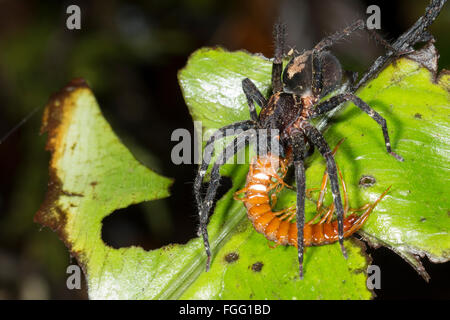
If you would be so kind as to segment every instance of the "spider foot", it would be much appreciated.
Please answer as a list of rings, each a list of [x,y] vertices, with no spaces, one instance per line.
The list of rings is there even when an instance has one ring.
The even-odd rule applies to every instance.
[[[392,151],[390,152],[389,153],[393,156],[399,161],[403,162],[404,160],[405,159],[401,156]]]
[[[345,259],[348,259],[348,255],[346,250],[343,244],[344,243],[340,241],[341,250]]]
[[[206,269],[205,267],[206,272],[208,272],[210,268],[210,263],[211,257],[209,254],[207,257],[206,265]]]
[[[303,267],[301,264],[299,267],[299,276],[300,280],[303,280]]]

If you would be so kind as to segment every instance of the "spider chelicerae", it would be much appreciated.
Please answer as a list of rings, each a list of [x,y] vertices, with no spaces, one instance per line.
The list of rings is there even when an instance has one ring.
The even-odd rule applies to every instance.
[[[271,132],[265,137],[272,142],[262,147],[257,145],[257,154],[269,151],[274,141],[277,151],[282,158],[289,153],[294,167],[297,198],[296,220],[297,228],[299,270],[300,278],[303,278],[303,230],[305,223],[305,159],[315,147],[325,159],[338,223],[338,238],[343,255],[347,257],[343,242],[343,222],[344,214],[341,198],[336,164],[330,148],[322,134],[309,120],[322,116],[345,102],[350,101],[376,121],[381,128],[387,152],[402,162],[402,157],[392,151],[391,144],[385,119],[353,93],[361,86],[380,71],[382,67],[390,58],[413,51],[413,44],[433,39],[425,29],[433,22],[446,0],[432,0],[425,13],[411,28],[390,45],[374,32],[367,29],[363,20],[357,20],[346,28],[321,40],[313,49],[299,54],[290,52],[292,57],[283,70],[283,64],[285,41],[285,28],[281,23],[274,26],[274,39],[275,49],[272,68],[272,94],[267,100],[248,77],[242,81],[242,87],[247,99],[251,120],[240,121],[221,128],[210,137],[206,144],[203,158],[194,185],[194,191],[200,218],[199,235],[203,236],[205,250],[207,255],[206,270],[209,269],[211,254],[207,230],[208,215],[211,209],[220,181],[219,167],[246,146],[264,129]],[[321,101],[326,95],[335,91],[342,83],[343,71],[337,58],[328,51],[331,46],[356,31],[366,29],[388,49],[386,55],[378,58],[356,84],[356,74],[352,74],[348,88],[326,100]],[[212,158],[215,140],[238,130],[242,131],[234,139],[219,155],[211,170],[211,179],[204,198],[201,193],[202,182]],[[258,116],[254,102],[262,108]]]

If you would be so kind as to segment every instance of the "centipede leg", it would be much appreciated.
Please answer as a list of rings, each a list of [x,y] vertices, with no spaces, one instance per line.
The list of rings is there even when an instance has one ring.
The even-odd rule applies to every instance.
[[[280,219],[283,220],[287,219],[288,221],[292,220],[293,216],[294,216],[296,211],[296,207],[295,206],[291,206],[287,208],[273,213],[277,216],[279,216]]]
[[[230,132],[234,134],[237,130],[243,130],[244,132],[250,129],[255,128],[255,122],[246,120],[248,121],[239,122],[229,125],[225,126],[219,129],[211,135],[206,144],[204,150],[203,158],[194,182],[194,194],[198,211],[200,215],[203,200],[201,194],[202,183],[207,171],[214,153],[214,149],[215,142],[231,134]]]
[[[347,211],[352,212],[358,212],[363,211],[370,207],[370,203],[368,203],[358,208],[351,208]]]
[[[331,189],[332,193],[337,216],[338,228],[338,240],[343,254],[346,259],[347,255],[343,242],[344,238],[344,213],[340,194],[339,185],[339,180],[335,160],[331,150],[327,143],[319,131],[315,127],[308,123],[304,123],[303,128],[304,132],[310,141],[316,146],[323,157],[325,158],[327,167],[327,171],[330,178]]]
[[[328,178],[328,174],[327,170],[325,170],[323,176],[319,197],[318,198],[317,207],[316,209],[318,213],[323,203],[324,197],[327,189],[326,185],[327,185]],[[342,143],[345,139],[346,138],[342,138],[336,145],[333,149],[332,151],[332,155],[334,156]]]
[[[306,198],[307,198],[312,201],[315,201],[312,198],[312,193],[320,190],[320,188],[316,187],[314,188],[310,188],[306,189]]]
[[[268,245],[270,249],[274,249],[278,247],[280,244],[278,243],[276,243],[273,245],[270,244],[272,243],[268,242]]]
[[[344,219],[349,209],[348,193],[347,190],[344,178],[343,177],[342,173],[338,165],[336,163],[336,165],[340,179],[341,179],[341,184],[343,192],[344,204]]]
[[[309,221],[305,224],[305,226],[313,224],[314,221],[321,216],[322,212],[317,212],[315,216]]]
[[[319,222],[319,224],[328,223],[330,223],[332,219],[335,207],[334,208],[334,203],[332,203],[329,208],[327,212]]]
[[[367,209],[355,222],[350,229],[346,231],[345,236],[351,235],[352,234],[361,228],[361,227],[365,222],[368,218],[370,214],[377,205],[384,197],[390,189],[391,187],[390,185],[380,196],[374,203],[370,205]]]
[[[245,193],[249,190],[247,189],[249,188],[245,187],[244,188],[237,191],[233,194],[234,201],[235,200],[240,200],[242,201],[244,199],[246,198],[239,198],[239,195],[243,194],[241,193]]]
[[[321,188],[316,190],[320,190],[320,192],[318,200],[316,205],[316,209],[317,213],[316,214],[310,221],[305,224],[309,225],[313,224],[316,219],[322,215],[323,207],[323,197],[324,191],[326,188],[327,176],[327,172],[325,169],[322,181]],[[324,219],[326,219],[324,216],[320,221],[319,223],[323,223]],[[309,188],[306,192],[307,195],[308,193]],[[333,208],[334,210],[334,206],[332,204]],[[328,214],[324,215],[327,216],[327,215]]]
[[[322,180],[320,191],[317,202],[316,207],[316,211],[319,212],[323,204],[323,202],[327,187],[328,174],[326,170],[325,171]]]

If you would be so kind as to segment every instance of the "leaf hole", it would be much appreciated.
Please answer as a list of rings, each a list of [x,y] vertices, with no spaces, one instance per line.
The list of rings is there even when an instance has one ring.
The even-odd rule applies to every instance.
[[[368,175],[363,175],[360,179],[359,181],[359,185],[364,188],[367,188],[373,186],[376,182],[376,181],[375,177]]]
[[[258,262],[254,263],[251,267],[251,268],[253,272],[259,272],[263,269],[261,268],[265,265],[261,262]]]
[[[107,245],[116,249],[133,246],[139,246],[146,250],[156,249],[171,243],[177,242],[175,226],[168,207],[167,206],[166,200],[157,200],[134,205],[115,211],[103,219],[102,224],[102,231],[101,233],[102,239]]]
[[[239,254],[235,252],[231,252],[231,253],[226,254],[224,258],[227,263],[232,263],[238,260],[239,258]]]

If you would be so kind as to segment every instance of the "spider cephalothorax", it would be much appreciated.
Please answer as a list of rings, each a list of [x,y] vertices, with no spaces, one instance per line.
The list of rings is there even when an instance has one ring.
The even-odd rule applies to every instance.
[[[424,31],[436,17],[443,5],[442,1],[434,0],[427,9],[426,15],[420,18],[416,24],[396,41],[392,46],[381,40],[389,52],[382,58],[377,59],[370,69],[361,78],[357,84],[352,83],[357,79],[354,74],[350,78],[351,83],[348,89],[325,100],[320,100],[341,85],[343,72],[339,61],[327,50],[335,43],[357,30],[366,29],[363,20],[358,20],[345,29],[322,40],[311,50],[298,54],[294,54],[283,70],[282,64],[284,56],[285,27],[279,24],[274,27],[275,49],[272,70],[272,94],[267,101],[251,80],[247,78],[242,81],[242,87],[248,102],[251,120],[234,123],[217,130],[206,143],[203,160],[194,184],[194,190],[200,218],[199,234],[203,236],[207,258],[207,271],[209,267],[211,254],[206,226],[220,180],[219,170],[221,165],[261,134],[259,129],[265,129],[271,133],[266,133],[272,141],[276,141],[280,156],[288,156],[294,167],[297,192],[296,222],[298,231],[297,237],[300,278],[303,274],[303,232],[305,224],[305,169],[304,160],[311,150],[307,150],[307,144],[312,148],[316,147],[326,161],[338,226],[338,239],[344,256],[346,256],[343,240],[343,223],[344,213],[341,198],[336,164],[331,150],[320,131],[310,123],[310,119],[324,115],[344,102],[351,101],[381,126],[387,152],[400,161],[404,160],[392,151],[386,121],[366,103],[354,94],[355,90],[379,71],[388,58],[412,50],[412,45],[430,36]],[[215,140],[228,135],[231,129],[242,130],[220,154],[211,171],[211,180],[203,199],[201,195],[201,185],[212,157]],[[258,116],[256,111],[255,102],[262,108]],[[267,152],[258,145],[257,152]],[[274,129],[277,134],[273,136]]]

